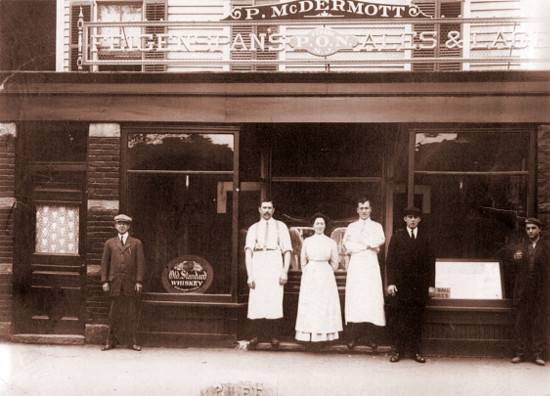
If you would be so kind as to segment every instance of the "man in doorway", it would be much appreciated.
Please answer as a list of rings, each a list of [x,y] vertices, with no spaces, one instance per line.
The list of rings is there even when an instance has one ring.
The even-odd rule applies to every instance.
[[[366,333],[368,339],[367,344],[373,349],[377,348],[376,331],[378,327],[385,326],[384,299],[380,268],[378,258],[380,247],[386,242],[382,226],[370,218],[372,211],[370,200],[362,196],[357,202],[357,211],[359,219],[348,226],[343,238],[343,244],[347,253],[351,255],[347,271],[345,306],[345,320],[347,327],[348,338],[347,345],[350,351],[354,349],[361,335]]]
[[[126,344],[132,350],[140,351],[141,349],[136,340],[137,322],[136,301],[142,290],[145,267],[145,260],[143,247],[141,241],[129,235],[132,218],[122,213],[114,217],[114,224],[118,235],[110,239],[105,243],[101,266],[101,279],[103,291],[109,295],[111,300],[109,314],[109,329],[105,345],[101,349],[105,351],[113,348],[118,344]]]
[[[514,284],[513,299],[515,310],[515,335],[514,340],[515,356],[511,363],[519,363],[525,359],[527,354],[531,352],[537,365],[544,366],[543,354],[545,349],[545,320],[547,300],[546,296],[548,285],[548,270],[550,255],[549,248],[546,242],[541,238],[542,222],[535,218],[528,218],[525,222],[525,228],[528,239],[520,244],[514,256],[517,268]]]
[[[422,325],[425,306],[429,298],[435,291],[435,256],[428,236],[418,226],[421,220],[421,211],[415,207],[408,207],[403,211],[406,228],[398,231],[391,237],[386,261],[388,280],[388,293],[393,299],[394,311],[393,324],[394,352],[390,359],[392,363],[398,362],[405,354],[410,354],[417,363],[425,363],[425,359],[422,355],[420,350]]]
[[[278,334],[280,325],[280,321],[283,317],[283,306],[284,286],[287,282],[292,250],[292,246],[288,228],[284,223],[273,218],[275,209],[272,200],[267,198],[262,200],[258,209],[260,214],[260,221],[252,225],[247,232],[245,248],[245,261],[248,278],[247,283],[250,290],[249,295],[248,313],[247,317],[251,320],[253,337],[248,345],[248,349],[254,349],[261,340],[269,339],[274,350],[279,348]]]

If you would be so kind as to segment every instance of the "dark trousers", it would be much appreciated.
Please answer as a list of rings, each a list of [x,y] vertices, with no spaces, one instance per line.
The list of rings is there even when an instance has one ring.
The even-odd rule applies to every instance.
[[[514,345],[516,355],[525,356],[531,352],[534,357],[538,356],[542,357],[545,347],[545,312],[544,305],[539,301],[532,301],[528,302],[523,302],[516,307],[515,316],[515,328]]]
[[[425,309],[425,305],[420,303],[397,302],[394,307],[394,311],[392,327],[392,332],[393,340],[396,352],[406,354],[406,353],[415,354],[420,353],[420,349],[422,334],[422,326]]]
[[[132,345],[137,344],[136,335],[137,331],[136,304],[136,297],[123,295],[122,294],[117,296],[112,296],[111,299],[109,314],[109,330],[106,341],[107,345],[115,345],[119,344],[126,345]]]
[[[268,342],[274,337],[279,338],[280,330],[282,319],[251,319],[250,324],[251,338],[257,337],[259,341],[264,342]]]
[[[353,343],[358,343],[361,338],[365,337],[368,345],[377,344],[379,336],[379,328],[380,327],[368,322],[348,322],[346,326],[347,338],[348,343],[355,342]]]

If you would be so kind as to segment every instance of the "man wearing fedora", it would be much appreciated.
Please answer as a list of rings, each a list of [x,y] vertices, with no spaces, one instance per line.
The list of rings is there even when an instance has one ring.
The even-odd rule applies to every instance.
[[[515,334],[514,341],[515,355],[511,363],[519,363],[527,358],[528,353],[532,354],[535,364],[544,366],[543,353],[545,349],[545,320],[548,286],[548,269],[550,257],[550,252],[547,243],[541,238],[542,222],[535,218],[528,218],[525,222],[525,228],[528,239],[521,243],[514,254],[514,260],[516,264],[516,274],[514,283],[513,300],[515,311]]]
[[[114,225],[118,235],[110,239],[105,243],[101,265],[101,279],[103,291],[110,296],[111,300],[109,314],[109,329],[105,345],[101,348],[103,351],[112,349],[118,344],[124,344],[133,350],[140,351],[141,347],[137,343],[136,338],[137,326],[136,301],[142,290],[145,267],[145,260],[143,247],[141,241],[129,235],[132,218],[122,213],[114,217]]]
[[[418,226],[421,220],[421,211],[415,207],[408,207],[403,211],[406,228],[400,230],[393,234],[389,245],[386,263],[388,280],[388,293],[392,297],[395,310],[393,324],[394,352],[390,359],[392,363],[397,362],[408,353],[417,363],[425,363],[425,359],[422,355],[420,349],[422,324],[425,307],[429,297],[435,292],[435,256],[428,236]]]

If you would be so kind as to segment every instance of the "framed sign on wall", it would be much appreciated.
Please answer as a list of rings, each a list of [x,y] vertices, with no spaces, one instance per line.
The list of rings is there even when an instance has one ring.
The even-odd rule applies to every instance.
[[[436,293],[435,298],[446,299],[502,299],[504,295],[503,291],[502,272],[501,264],[498,260],[456,259],[436,259]]]

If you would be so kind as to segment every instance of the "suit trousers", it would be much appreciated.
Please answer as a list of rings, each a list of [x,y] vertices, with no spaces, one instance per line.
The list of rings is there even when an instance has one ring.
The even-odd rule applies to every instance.
[[[136,333],[137,333],[136,296],[119,295],[111,297],[109,316],[109,331],[106,342],[107,345],[111,344],[115,345],[119,344],[128,345],[132,345],[137,344]]]
[[[525,301],[516,306],[515,315],[515,324],[514,345],[516,355],[524,356],[531,352],[534,357],[542,355],[545,349],[545,313],[544,304],[541,304],[540,301]]]
[[[415,354],[420,353],[420,349],[422,334],[422,326],[425,309],[425,304],[411,302],[397,301],[394,305],[393,326],[393,339],[396,352],[407,354],[405,353]]]

